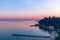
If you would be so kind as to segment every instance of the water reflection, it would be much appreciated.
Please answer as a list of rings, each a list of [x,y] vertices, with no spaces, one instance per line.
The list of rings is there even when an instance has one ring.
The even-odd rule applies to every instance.
[[[0,40],[19,40],[23,39],[21,40],[26,39],[31,39],[32,40],[33,38],[23,37],[12,37],[11,34],[15,33],[19,34],[23,34],[34,35],[41,35],[45,36],[50,35],[48,33],[39,29],[37,28],[39,27],[30,27],[30,25],[37,23],[33,21],[24,21],[14,22],[10,22],[4,21],[6,22],[0,22]],[[37,39],[35,37],[34,40],[35,38],[37,40],[38,38]]]

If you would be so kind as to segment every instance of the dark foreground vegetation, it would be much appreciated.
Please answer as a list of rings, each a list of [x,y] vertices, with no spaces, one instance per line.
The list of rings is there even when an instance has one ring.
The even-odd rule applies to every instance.
[[[42,19],[39,21],[37,22],[39,23],[34,26],[38,26],[40,30],[41,29],[42,29],[46,31],[51,32],[53,30],[49,28],[49,26],[53,26],[54,30],[57,32],[58,36],[57,38],[56,36],[56,40],[60,40],[60,17],[54,17],[56,16],[52,17],[46,17]]]
[[[56,40],[60,40],[60,37],[56,37]]]

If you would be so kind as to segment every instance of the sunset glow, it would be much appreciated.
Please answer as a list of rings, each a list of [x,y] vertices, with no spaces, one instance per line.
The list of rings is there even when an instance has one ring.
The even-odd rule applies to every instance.
[[[60,0],[8,0],[10,1],[6,0],[0,0],[0,18],[41,18],[51,16],[56,16],[60,17]]]

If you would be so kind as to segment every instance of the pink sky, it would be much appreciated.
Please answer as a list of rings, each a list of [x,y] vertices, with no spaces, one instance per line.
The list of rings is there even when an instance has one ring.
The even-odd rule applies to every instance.
[[[60,0],[5,0],[7,1],[3,0],[0,0],[0,18],[41,18],[51,16],[56,16],[60,17]]]
[[[36,14],[32,13],[34,14],[24,14],[26,15],[20,14],[14,14],[16,15],[12,14],[2,14],[1,13],[0,18],[41,18],[51,16],[56,16],[60,17],[60,13],[34,13]]]

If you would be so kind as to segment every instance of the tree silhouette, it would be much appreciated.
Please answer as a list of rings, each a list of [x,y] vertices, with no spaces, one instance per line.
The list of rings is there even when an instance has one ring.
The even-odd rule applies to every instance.
[[[57,33],[58,31],[58,37],[60,37],[60,17],[56,17],[54,16],[52,17],[45,17],[39,21],[38,22],[37,26],[41,29],[45,30],[46,31],[51,32],[53,30],[49,28],[49,26],[53,26],[54,29]]]

